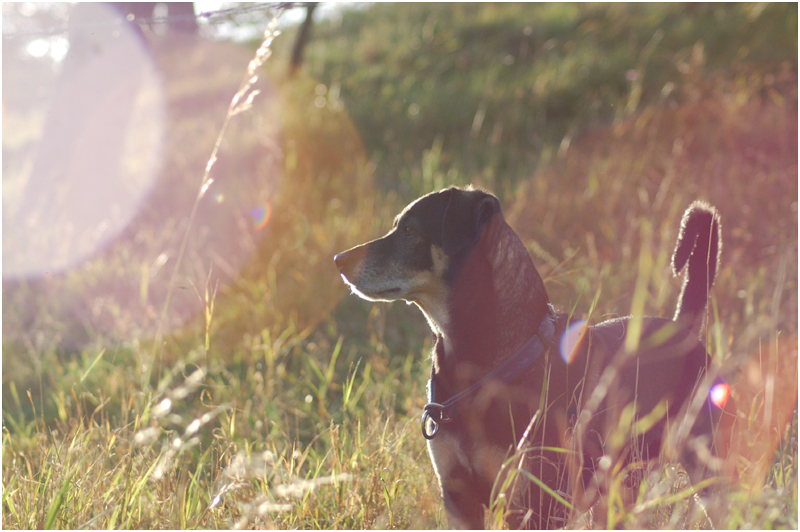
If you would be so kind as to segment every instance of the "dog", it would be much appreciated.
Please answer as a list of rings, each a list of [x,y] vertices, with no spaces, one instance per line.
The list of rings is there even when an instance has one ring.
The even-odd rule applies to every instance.
[[[718,471],[728,449],[722,427],[723,408],[709,399],[711,359],[699,339],[710,289],[716,276],[721,248],[720,219],[714,207],[695,201],[684,214],[672,262],[675,275],[689,263],[674,318],[618,318],[587,327],[552,308],[545,286],[525,246],[504,218],[498,198],[482,189],[452,187],[420,197],[401,211],[387,235],[334,256],[334,261],[345,283],[359,296],[370,301],[406,300],[421,309],[435,337],[427,401],[422,416],[422,426],[451,527],[483,529],[485,512],[509,473],[509,457],[519,456],[520,481],[508,498],[505,518],[510,528],[551,528],[565,526],[569,509],[590,508],[599,498],[611,472],[659,457],[680,461],[695,483]],[[564,354],[559,350],[564,338],[573,340]]]

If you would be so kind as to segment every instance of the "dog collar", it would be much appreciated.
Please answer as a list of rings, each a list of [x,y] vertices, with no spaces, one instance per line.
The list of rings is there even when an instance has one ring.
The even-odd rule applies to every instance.
[[[422,435],[428,440],[433,439],[438,432],[440,423],[447,423],[451,421],[463,405],[462,399],[476,394],[481,387],[491,380],[495,380],[508,384],[514,381],[519,375],[530,367],[547,350],[555,330],[555,322],[557,317],[552,305],[548,305],[548,312],[535,335],[528,340],[522,347],[483,378],[468,388],[455,395],[443,403],[436,402],[435,384],[432,377],[428,382],[428,386],[430,394],[430,402],[424,406],[421,421]]]

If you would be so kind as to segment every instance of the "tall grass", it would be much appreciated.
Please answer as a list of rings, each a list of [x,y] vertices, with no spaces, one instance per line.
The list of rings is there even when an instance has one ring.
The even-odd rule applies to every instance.
[[[651,315],[672,316],[679,286],[668,270],[682,209],[699,196],[711,201],[722,214],[724,248],[710,306],[705,345],[728,373],[741,422],[736,479],[708,500],[698,501],[679,467],[664,462],[647,471],[635,492],[623,488],[627,471],[611,471],[607,504],[572,513],[563,526],[654,528],[797,528],[797,92],[793,71],[708,74],[701,51],[685,55],[685,77],[675,80],[663,98],[638,100],[628,117],[575,132],[566,143],[548,145],[539,167],[508,180],[453,164],[442,141],[433,141],[420,160],[410,159],[397,170],[404,182],[400,194],[372,184],[377,161],[367,152],[335,85],[305,76],[285,80],[279,62],[266,63],[250,110],[235,115],[222,142],[218,132],[251,56],[227,44],[155,43],[172,111],[162,180],[141,217],[120,242],[81,268],[46,281],[3,285],[3,526],[15,528],[446,528],[446,518],[418,422],[429,368],[430,334],[419,312],[402,304],[369,304],[347,294],[330,259],[334,253],[381,234],[404,202],[399,198],[455,183],[491,184],[503,198],[506,217],[529,248],[556,307],[595,321],[636,311]],[[512,449],[487,516],[487,526],[502,528],[507,505],[522,476],[519,465],[526,448]],[[272,215],[260,231],[247,216],[254,196]],[[205,186],[192,223],[187,217],[198,194],[198,176]],[[175,260],[185,234],[188,238],[180,269]],[[206,162],[215,143],[220,148],[213,167]],[[232,249],[248,249],[247,257],[234,261]]]

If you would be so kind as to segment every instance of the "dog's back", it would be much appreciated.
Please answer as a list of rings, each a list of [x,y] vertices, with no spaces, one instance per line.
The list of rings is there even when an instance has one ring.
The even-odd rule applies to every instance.
[[[641,333],[638,350],[631,353],[625,349],[625,339],[631,328],[631,318],[619,318],[588,327],[567,365],[557,360],[552,365],[552,377],[565,380],[567,395],[565,406],[569,437],[563,444],[578,451],[579,473],[572,471],[574,485],[570,487],[578,507],[586,508],[594,502],[604,489],[603,483],[609,481],[608,472],[615,466],[647,461],[663,455],[665,446],[671,446],[668,452],[674,460],[681,462],[694,481],[699,480],[712,471],[707,464],[699,462],[693,450],[691,438],[711,436],[713,426],[708,416],[718,419],[720,414],[707,397],[706,371],[710,361],[706,350],[692,331],[666,318],[646,317],[640,319]],[[669,438],[668,430],[676,430],[679,422],[685,419],[693,399],[698,394],[705,394],[694,407],[693,420],[689,420],[681,438]],[[602,459],[609,461],[601,468]]]

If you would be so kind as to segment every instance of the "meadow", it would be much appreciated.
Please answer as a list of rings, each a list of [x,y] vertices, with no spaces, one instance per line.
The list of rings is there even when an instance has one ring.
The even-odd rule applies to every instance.
[[[723,251],[704,336],[709,352],[726,371],[739,412],[737,471],[701,508],[679,469],[664,463],[630,503],[610,494],[608,512],[574,513],[567,528],[797,528],[797,307],[798,297],[797,6],[793,4],[665,5],[377,4],[316,23],[301,71],[291,78],[286,71],[295,29],[286,27],[258,57],[260,41],[249,46],[170,35],[154,36],[149,44],[166,106],[156,182],[128,227],[95,254],[56,274],[3,281],[2,524],[7,529],[216,528],[448,528],[419,423],[430,366],[431,333],[420,312],[404,304],[371,304],[348,293],[332,261],[333,254],[385,233],[402,206],[424,193],[454,184],[486,187],[501,199],[506,218],[529,249],[555,307],[594,321],[631,314],[672,316],[681,284],[668,266],[682,212],[699,197],[716,206],[722,218]],[[3,225],[10,224],[47,109],[15,107],[3,101]],[[487,526],[502,527],[502,503],[488,511]],[[247,67],[254,57],[263,58],[250,75]],[[235,111],[257,89],[250,106]]]

